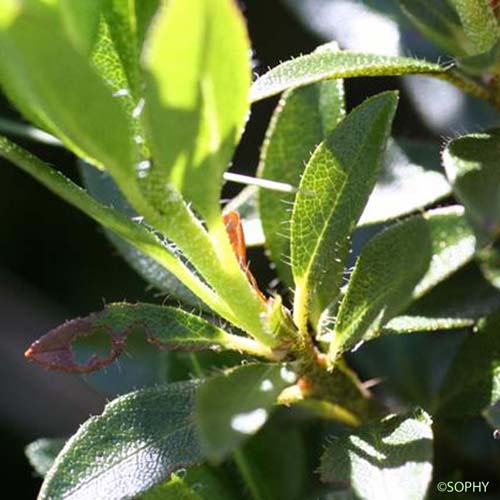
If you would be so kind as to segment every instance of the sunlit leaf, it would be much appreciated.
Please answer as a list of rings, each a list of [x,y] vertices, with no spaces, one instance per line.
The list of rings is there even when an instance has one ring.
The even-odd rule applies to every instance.
[[[107,405],[102,415],[88,420],[66,444],[46,477],[39,496],[40,500],[56,498],[103,498],[114,500],[133,497],[164,481],[173,472],[201,461],[201,453],[193,417],[196,382],[183,382],[145,389],[120,397]]]
[[[193,305],[198,308],[204,308],[203,303],[180,281],[171,273],[152,258],[112,232],[106,230],[106,235],[129,265],[144,278],[147,282],[168,295],[169,298],[175,298],[186,304]],[[130,217],[138,217],[111,177],[106,173],[87,165],[82,165],[80,170],[85,186],[93,197],[102,204],[112,207]]]
[[[262,178],[289,184],[295,187],[299,186],[301,176],[309,159],[316,148],[332,131],[345,114],[343,81],[330,81],[291,91],[284,95],[277,107],[267,132],[258,173]],[[291,209],[296,193],[282,193],[270,190],[259,189],[259,208],[266,244],[280,276],[289,287],[293,282],[289,261],[290,257],[290,227]]]
[[[152,172],[175,185],[205,218],[211,225],[220,215],[219,202],[223,171],[227,168],[239,138],[248,113],[248,96],[251,74],[249,55],[250,47],[243,19],[233,0],[174,0],[166,3],[156,18],[145,43],[143,63],[146,74],[146,103],[144,119],[153,154]]]
[[[411,498],[415,500],[424,500],[432,479],[433,437],[430,417],[423,412],[419,415],[408,417],[389,417],[381,422],[364,427],[353,433],[337,437],[327,448],[322,458],[320,472],[322,481],[348,485],[352,498],[368,498],[372,500],[386,500],[390,498]]]
[[[500,291],[491,285],[484,279],[476,265],[471,263],[458,271],[415,302],[399,316],[392,319],[382,329],[381,335],[400,333],[425,332],[471,327],[480,319],[491,314],[500,309]]]
[[[0,83],[5,86],[8,95],[22,111],[29,105],[29,118],[35,117],[37,123],[47,128],[77,154],[107,168],[123,173],[132,167],[133,151],[126,116],[121,106],[112,96],[110,90],[85,59],[68,41],[58,17],[47,9],[30,9],[28,1],[9,25],[0,26],[0,48],[3,55],[0,61]]]
[[[375,185],[382,163],[384,151],[397,104],[397,95],[389,91],[369,99],[353,111],[336,127],[331,135],[316,149],[307,166],[301,181],[293,210],[291,229],[291,251],[292,269],[296,286],[295,302],[297,313],[309,302],[317,303],[320,312],[336,299],[349,249],[349,239],[361,215],[370,193]]]
[[[58,0],[57,3],[66,29],[69,37],[73,40],[74,44],[85,53],[89,53],[92,48],[97,37],[103,1],[99,0]]]
[[[323,80],[332,79],[362,77],[387,76],[414,74],[424,74],[435,75],[444,74],[445,70],[442,66],[421,60],[401,57],[374,55],[343,51],[339,52],[322,51],[312,53],[283,63],[269,71],[255,81],[251,91],[251,100],[255,102],[277,94],[287,89],[308,85]]]
[[[363,249],[357,262],[339,311],[331,348],[331,355],[335,356],[362,340],[377,334],[386,322],[404,309],[413,300],[419,297],[471,260],[475,251],[475,239],[472,228],[467,224],[460,207],[433,210],[422,215],[412,217],[390,227],[373,238]]]
[[[477,54],[484,53],[491,49],[498,40],[500,35],[499,28],[492,3],[488,0],[449,0],[449,2],[456,10],[459,16],[466,35],[471,45],[471,54]]]
[[[245,440],[260,430],[267,420],[280,393],[287,387],[296,382],[297,376],[292,369],[283,364],[249,364],[229,370],[228,372],[217,375],[203,383],[197,394],[197,408],[196,417],[203,451],[211,460],[220,461],[233,451]]]

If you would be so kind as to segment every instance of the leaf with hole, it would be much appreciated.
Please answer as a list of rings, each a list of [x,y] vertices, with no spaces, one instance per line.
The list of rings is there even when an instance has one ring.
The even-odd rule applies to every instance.
[[[197,316],[173,307],[144,304],[115,303],[109,305],[101,312],[67,322],[51,331],[32,344],[25,354],[27,358],[49,369],[79,373],[88,373],[102,368],[111,363],[125,351],[129,335],[144,335],[148,341],[161,349],[194,351],[208,349],[216,350],[231,349],[241,351],[249,351],[255,355],[271,356],[271,353],[249,338],[230,334],[213,324]],[[83,363],[76,361],[73,344],[77,338],[93,336],[93,335],[110,337],[111,349],[106,359],[93,355]]]

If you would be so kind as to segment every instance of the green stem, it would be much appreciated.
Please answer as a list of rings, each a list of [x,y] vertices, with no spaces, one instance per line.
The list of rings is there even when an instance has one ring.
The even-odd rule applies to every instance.
[[[246,485],[251,495],[253,500],[265,500],[261,493],[257,482],[254,477],[251,469],[242,450],[240,449],[233,453],[233,455],[235,462]]]
[[[487,101],[498,110],[500,110],[500,98],[494,90],[472,79],[458,70],[453,70],[440,74],[432,75],[438,78],[447,81],[471,96]]]

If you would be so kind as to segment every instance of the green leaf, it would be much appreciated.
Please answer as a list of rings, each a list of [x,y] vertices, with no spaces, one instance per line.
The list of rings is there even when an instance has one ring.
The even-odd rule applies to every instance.
[[[275,111],[266,136],[258,172],[259,176],[265,179],[286,183],[298,188],[302,173],[314,150],[325,138],[329,136],[338,123],[345,115],[343,81],[333,81],[316,84],[300,89],[290,91],[283,96]],[[280,277],[290,287],[293,282],[289,261],[290,251],[290,209],[295,198],[295,193],[280,193],[275,191],[260,189],[258,195],[259,209],[267,248],[276,266]]]
[[[162,9],[157,17],[145,43],[143,62],[146,75],[146,103],[144,119],[153,154],[152,173],[173,184],[186,197],[211,225],[220,219],[219,203],[223,172],[227,168],[245,123],[249,107],[248,101],[251,73],[249,56],[250,48],[244,21],[233,0],[170,0]]]
[[[451,188],[443,174],[438,171],[440,167],[440,152],[438,146],[421,142],[402,140],[391,140],[388,145],[383,166],[376,185],[370,197],[358,225],[368,225],[388,221],[413,212],[432,204],[450,194]]]
[[[289,88],[301,87],[327,79],[404,75],[411,74],[418,74],[441,75],[447,70],[439,65],[420,60],[402,57],[373,55],[344,51],[337,52],[331,51],[316,52],[285,62],[270,70],[254,82],[251,91],[251,101],[255,102],[275,95]]]
[[[47,368],[71,372],[86,373],[99,369],[115,360],[124,351],[128,337],[133,334],[142,334],[153,344],[159,348],[173,350],[180,349],[193,351],[208,349],[216,350],[229,349],[248,352],[254,355],[260,355],[271,358],[271,353],[249,338],[230,334],[213,324],[197,316],[185,312],[178,308],[148,304],[136,304],[116,303],[109,305],[101,312],[67,322],[51,331],[32,344],[25,356]],[[73,342],[79,337],[93,336],[109,336],[112,346],[110,355],[105,359],[93,356],[83,363],[78,362],[74,357]]]
[[[368,498],[372,500],[383,500],[401,498],[416,500],[424,500],[432,478],[433,440],[430,417],[423,412],[419,415],[408,417],[389,417],[379,423],[364,427],[354,433],[336,438],[327,448],[322,458],[320,470],[322,481],[349,485],[353,498]]]
[[[99,203],[84,190],[40,160],[0,135],[0,155],[13,163],[36,179],[57,195],[86,214],[100,224],[156,261],[178,277],[185,284],[206,302],[209,307],[218,308],[213,292],[188,270],[172,252],[160,242],[156,236],[144,226],[131,220],[121,213]]]
[[[113,50],[117,55],[128,84],[126,88],[130,89],[130,93],[138,99],[138,96],[142,94],[139,61],[140,48],[137,35],[136,1],[124,0],[107,0],[104,4],[103,10],[109,37],[113,47]],[[151,0],[140,0],[139,3],[149,5]]]
[[[162,482],[174,471],[201,461],[201,453],[193,416],[197,383],[190,381],[141,390],[116,399],[107,405],[102,415],[88,420],[66,444],[46,477],[39,496],[40,500],[56,498],[102,498],[119,500],[135,496]]]
[[[49,438],[41,438],[29,444],[25,449],[25,453],[31,465],[39,476],[44,477],[52,466],[57,456],[63,447],[66,441],[65,439]]]
[[[471,260],[475,251],[475,238],[463,215],[462,207],[442,208],[409,218],[390,227],[373,238],[363,249],[357,262],[339,311],[330,351],[332,359],[361,340],[373,337],[388,320],[398,314],[413,300],[419,297]]]
[[[153,488],[146,493],[136,497],[136,500],[201,500],[203,499],[188,485],[178,476],[173,475],[169,481]]]
[[[0,25],[0,49],[3,55],[0,61],[0,82],[7,90],[7,94],[23,112],[29,104],[29,118],[40,118],[41,124],[60,139],[77,154],[101,166],[123,172],[132,167],[133,151],[125,112],[84,56],[78,53],[68,41],[57,15],[51,14],[48,8],[31,9],[27,2],[22,4],[17,16],[8,24]]]
[[[106,235],[129,265],[150,284],[167,294],[169,297],[177,299],[183,303],[195,306],[199,309],[203,309],[204,305],[189,289],[170,272],[149,256],[110,231],[106,231]],[[85,187],[96,200],[105,205],[110,206],[130,217],[137,217],[137,213],[132,208],[121,192],[111,176],[88,165],[82,163],[80,170]]]
[[[103,1],[99,0],[58,0],[57,4],[59,8],[65,28],[69,37],[73,42],[83,53],[88,54],[91,50],[97,38]]]
[[[291,253],[292,269],[296,286],[295,303],[296,322],[302,329],[306,321],[308,304],[312,302],[320,313],[337,297],[349,248],[349,239],[361,215],[370,193],[375,185],[383,158],[383,154],[397,104],[397,95],[391,91],[369,99],[353,111],[336,127],[331,135],[316,149],[307,166],[301,181],[292,214],[291,235]]]
[[[500,128],[488,132],[469,135],[457,139],[451,142],[445,150],[443,156],[443,160],[447,175],[459,200],[464,204],[468,215],[478,228],[494,237],[500,235],[500,171],[498,167],[498,153],[500,146]]]
[[[449,0],[449,2],[456,10],[459,16],[466,35],[471,45],[471,54],[480,54],[486,52],[492,48],[499,39],[499,27],[494,10],[489,0]]]
[[[473,326],[478,320],[500,310],[500,292],[486,281],[482,276],[476,264],[472,263],[459,270],[442,283],[438,285],[425,295],[415,302],[399,316],[392,319],[385,325],[381,333],[383,335],[399,333],[424,332],[462,328]]]
[[[500,338],[498,334],[500,326],[500,316],[496,314],[481,321],[476,329],[468,336],[454,360],[440,391],[440,414],[451,417],[464,417],[477,415],[486,408],[496,402],[500,397]]]
[[[265,423],[280,393],[287,387],[296,382],[297,376],[286,364],[251,364],[235,368],[225,373],[217,375],[203,383],[197,394],[197,410],[196,414],[202,447],[204,454],[214,461],[219,462],[238,447],[246,439],[257,432]]]
[[[309,476],[306,445],[303,435],[298,427],[291,422],[281,421],[276,417],[268,423],[259,433],[248,441],[239,453],[248,471],[248,476],[252,479],[246,483],[252,485],[251,491],[255,498],[263,500],[302,500],[307,487]],[[252,491],[256,490],[257,494]]]
[[[465,55],[467,47],[467,42],[457,13],[449,3],[445,0],[398,0],[402,10],[422,33],[439,47],[451,54],[458,56]]]
[[[223,479],[220,471],[205,465],[194,467],[186,471],[182,470],[177,474],[173,475],[169,481],[150,490],[145,494],[137,498],[137,500],[234,500],[235,496],[233,491]]]

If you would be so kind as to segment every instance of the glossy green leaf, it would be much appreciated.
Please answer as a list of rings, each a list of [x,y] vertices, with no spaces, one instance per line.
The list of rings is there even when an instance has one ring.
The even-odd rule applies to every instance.
[[[309,475],[306,445],[304,437],[300,429],[291,422],[280,421],[279,417],[272,420],[255,436],[250,439],[241,450],[237,462],[243,459],[250,481],[246,481],[253,496],[262,500],[302,500],[308,484]]]
[[[49,9],[32,9],[24,2],[17,15],[8,24],[0,25],[0,49],[3,55],[0,61],[0,82],[7,90],[7,94],[22,111],[29,105],[30,110],[29,119],[34,115],[47,128],[77,154],[90,160],[99,165],[122,172],[132,167],[133,151],[125,113],[108,88],[89,64],[86,58],[73,48],[67,39],[58,17],[50,13]]]
[[[466,35],[471,45],[472,54],[480,54],[486,52],[492,48],[498,40],[500,35],[498,23],[495,14],[494,10],[489,0],[449,0],[449,2],[456,10],[459,16]]]
[[[500,130],[496,129],[489,132],[474,134],[458,138],[450,143],[443,154],[443,160],[447,175],[457,196],[466,208],[466,212],[472,221],[482,230],[494,237],[500,235],[500,171],[498,167],[498,154],[500,146]]]
[[[57,195],[86,214],[107,229],[111,231],[150,257],[173,273],[201,297],[206,294],[204,300],[209,306],[214,298],[213,293],[186,268],[168,248],[161,243],[155,235],[143,225],[134,222],[121,213],[99,203],[84,190],[40,160],[0,135],[0,155],[13,163],[36,179]]]
[[[345,114],[343,81],[338,81],[324,82],[288,92],[282,98],[275,111],[264,142],[258,174],[262,178],[285,183],[298,188],[302,173],[314,150],[333,130]],[[290,224],[291,210],[295,197],[295,193],[283,193],[260,188],[258,196],[259,209],[267,248],[281,278],[290,287],[293,282],[289,261],[290,255]]]
[[[449,53],[457,56],[464,55],[467,48],[467,41],[463,32],[460,20],[456,12],[447,0],[434,0],[430,1],[422,0],[397,0],[401,6],[403,11],[422,33],[439,47]]]
[[[68,35],[75,45],[86,54],[90,52],[96,40],[98,33],[103,2],[100,0],[58,0],[57,3],[59,9]]]
[[[471,263],[456,272],[446,280],[439,284],[405,310],[402,315],[391,319],[382,330],[381,335],[400,333],[425,332],[471,327],[480,319],[500,310],[500,291],[488,283],[482,276],[476,264]]]
[[[66,441],[65,439],[51,438],[41,438],[29,444],[25,449],[25,453],[31,465],[39,476],[44,477],[52,466],[57,456],[63,447]]]
[[[116,399],[107,405],[102,415],[88,420],[66,444],[46,477],[39,496],[40,500],[56,498],[102,498],[119,500],[133,497],[164,481],[174,471],[201,461],[201,453],[194,421],[195,390],[198,385],[194,382],[183,382],[141,390]]]
[[[376,185],[370,197],[358,225],[367,225],[383,222],[394,219],[421,209],[449,195],[451,191],[451,187],[442,173],[438,171],[440,166],[440,151],[438,145],[401,139],[396,141],[391,140],[388,145],[383,166]]]
[[[475,416],[500,399],[500,335],[498,334],[500,326],[500,316],[496,314],[480,322],[477,328],[468,336],[454,360],[441,389],[440,413],[443,415],[457,417]]]
[[[421,74],[438,75],[443,74],[447,70],[439,65],[420,60],[402,57],[374,55],[343,51],[338,52],[328,51],[316,52],[285,62],[270,70],[254,82],[251,91],[251,100],[255,102],[277,94],[287,89],[304,86],[327,79],[404,75],[411,74]]]
[[[472,230],[463,216],[463,211],[459,206],[427,212],[422,215],[412,217],[390,227],[373,238],[363,249],[357,262],[339,311],[331,347],[330,355],[334,357],[360,341],[376,335],[387,321],[403,310],[413,300],[419,297],[471,260],[475,251],[475,238]]]
[[[430,417],[423,412],[418,415],[407,417],[390,417],[380,422],[361,428],[357,431],[337,438],[328,446],[322,458],[320,470],[322,481],[350,485],[350,492],[353,498],[364,498],[372,500],[383,500],[401,498],[416,500],[424,500],[432,479],[433,437]]]
[[[211,225],[220,218],[219,200],[223,173],[228,165],[241,134],[248,112],[248,96],[251,74],[249,55],[250,47],[244,21],[233,0],[173,0],[166,3],[157,17],[145,43],[143,62],[146,75],[146,101],[144,120],[153,152],[152,172],[176,186]]]
[[[295,383],[297,376],[289,366],[282,364],[251,364],[235,368],[227,372],[217,375],[203,383],[197,394],[197,410],[196,415],[203,452],[212,460],[217,462],[222,460],[264,425],[280,393],[287,387]]]
[[[304,313],[308,303],[317,303],[320,312],[333,302],[338,294],[349,249],[349,239],[361,215],[370,193],[375,185],[382,163],[384,151],[397,104],[397,95],[391,91],[369,99],[350,113],[334,130],[332,134],[316,149],[307,166],[301,181],[292,214],[291,233],[291,253],[292,269],[296,286],[295,311],[302,317],[297,321],[303,327]]]
[[[200,309],[204,308],[203,304],[187,287],[165,268],[145,253],[110,231],[106,231],[106,235],[129,265],[150,284],[161,291],[167,294],[169,298],[175,298],[186,304],[192,305]],[[130,217],[136,217],[137,213],[132,208],[119,189],[110,175],[82,163],[80,170],[85,187],[96,200],[105,205],[110,206]]]

